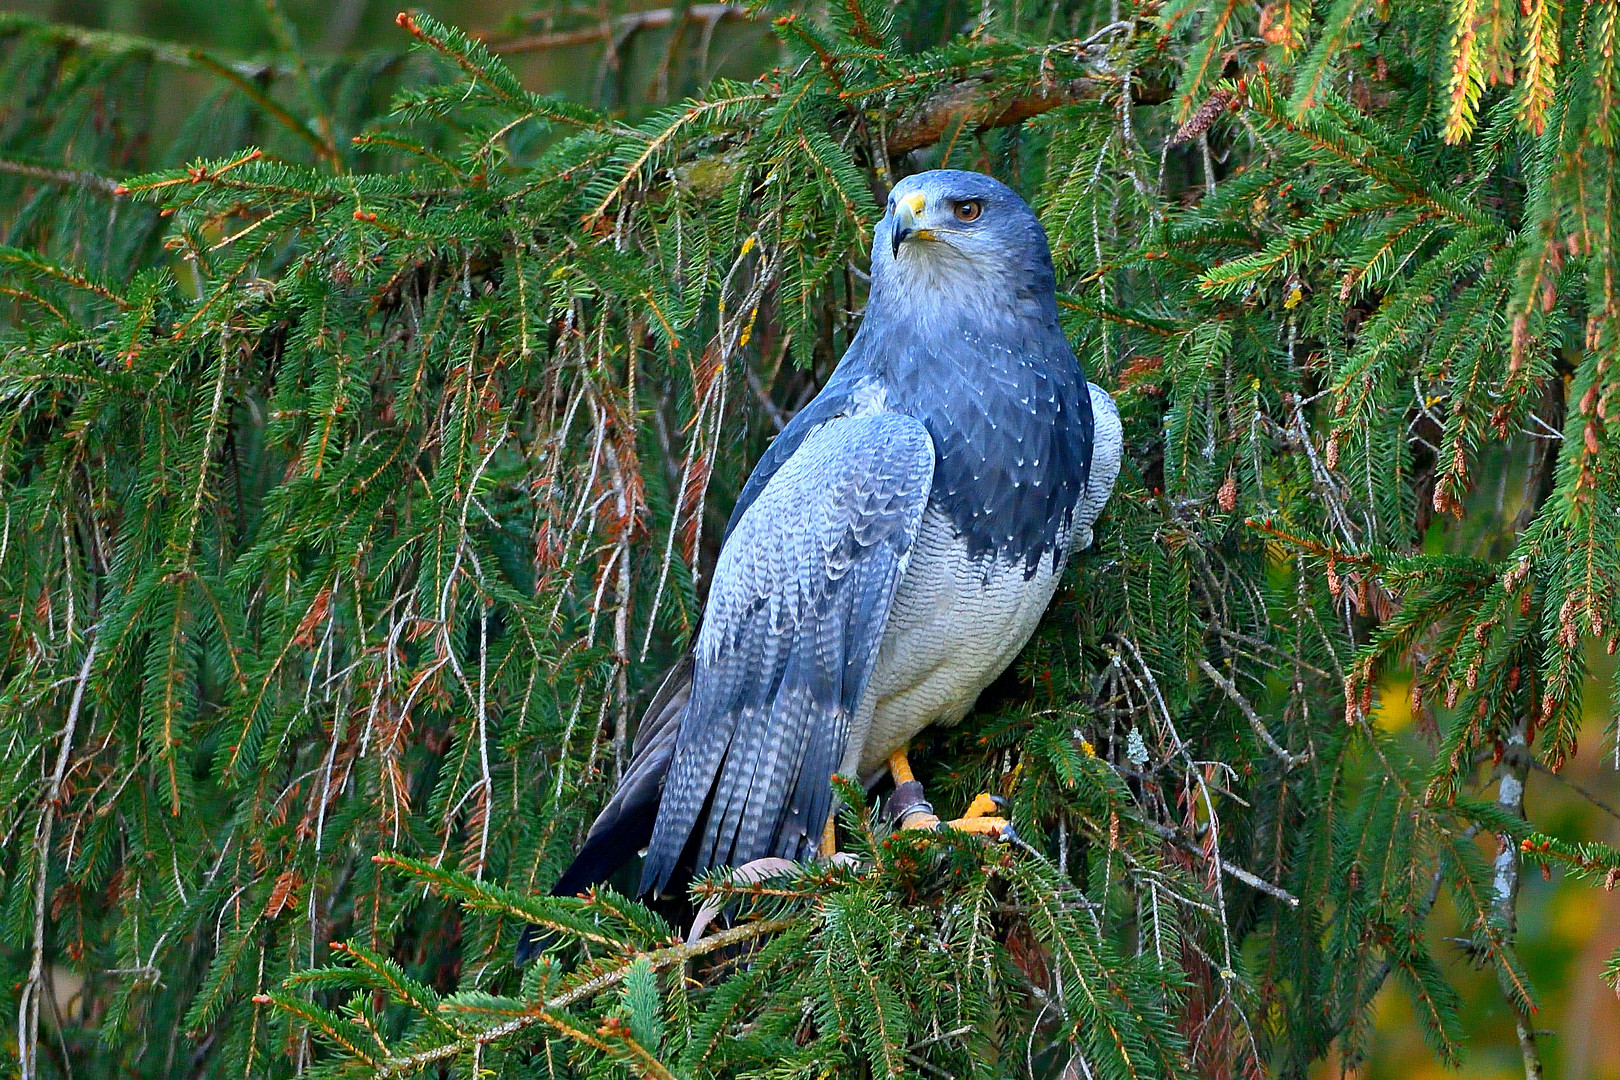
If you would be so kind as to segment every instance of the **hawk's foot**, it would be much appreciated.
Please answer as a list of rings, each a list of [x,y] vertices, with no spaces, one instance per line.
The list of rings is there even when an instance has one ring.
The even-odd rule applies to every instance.
[[[944,828],[988,836],[999,841],[1009,841],[1015,836],[1010,822],[999,814],[1005,801],[986,792],[978,795],[960,818],[942,822],[924,797],[923,788],[913,775],[904,748],[891,755],[888,764],[895,783],[895,789],[889,800],[889,815],[901,830],[936,830]]]
[[[890,755],[888,764],[895,786],[888,803],[889,816],[901,830],[936,830],[942,823],[925,797],[922,786],[913,776],[904,748]]]
[[[987,793],[980,793],[973,801],[961,817],[945,823],[946,828],[987,836],[998,841],[1004,842],[1012,840],[1015,834],[1010,821],[999,814],[1006,801]]]

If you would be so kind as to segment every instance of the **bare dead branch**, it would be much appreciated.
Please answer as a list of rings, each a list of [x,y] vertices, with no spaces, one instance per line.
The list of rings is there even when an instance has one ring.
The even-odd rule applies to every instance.
[[[674,8],[661,8],[622,15],[608,21],[568,30],[542,32],[504,40],[490,40],[486,46],[496,53],[506,55],[570,47],[611,40],[616,48],[635,34],[645,30],[669,27],[675,22],[676,12]],[[749,9],[739,4],[720,3],[692,4],[683,11],[683,23],[701,23],[711,27],[724,20],[750,20]]]
[[[35,838],[36,871],[31,963],[28,977],[20,994],[18,1016],[18,1046],[21,1078],[29,1080],[37,1076],[37,1051],[40,996],[44,988],[44,962],[45,930],[51,843],[55,812],[59,802],[84,697],[99,645],[99,637],[90,643],[78,673],[47,795],[44,801]]]
[[[1222,675],[1207,659],[1200,657],[1196,663],[1211,679],[1240,709],[1261,742],[1290,770],[1310,760],[1310,753],[1298,755],[1292,754],[1276,741],[1254,709],[1233,683]]]
[[[86,188],[110,196],[115,193],[118,182],[89,171],[66,168],[55,168],[0,158],[0,173],[61,185]]]
[[[1292,907],[1299,907],[1300,901],[1296,896],[1224,858],[1220,860],[1220,870],[1256,890],[1282,901]],[[1192,842],[1177,830],[1158,822],[1147,821],[1147,828],[1161,837],[1174,843],[1183,850],[1200,858],[1207,858],[1207,853],[1198,845]]]

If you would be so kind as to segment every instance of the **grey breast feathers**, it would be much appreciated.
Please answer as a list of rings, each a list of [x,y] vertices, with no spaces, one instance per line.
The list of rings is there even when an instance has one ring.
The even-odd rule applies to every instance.
[[[662,892],[687,859],[695,870],[771,856],[802,858],[813,852],[831,803],[831,775],[840,762],[931,487],[935,450],[925,427],[916,419],[892,412],[832,418],[807,435],[735,523],[718,560],[698,641],[693,681],[644,866],[641,889]]]

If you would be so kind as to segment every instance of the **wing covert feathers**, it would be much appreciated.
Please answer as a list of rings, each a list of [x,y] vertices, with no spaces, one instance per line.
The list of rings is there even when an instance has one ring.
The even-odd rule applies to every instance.
[[[1093,539],[1093,528],[1110,498],[1121,467],[1123,447],[1123,429],[1117,406],[1107,392],[1095,384],[1088,384],[1093,420],[1092,457],[1086,489],[1074,511],[1074,534],[1070,550],[1079,551],[1089,548]]]
[[[895,591],[929,497],[934,465],[934,446],[922,422],[902,414],[877,413],[833,418],[809,433],[735,522],[718,561],[697,644],[691,697],[683,714],[643,873],[642,890],[665,891],[680,864],[690,861],[697,870],[774,855],[797,860],[813,852],[831,803],[831,775],[843,756],[850,726],[876,658]]]

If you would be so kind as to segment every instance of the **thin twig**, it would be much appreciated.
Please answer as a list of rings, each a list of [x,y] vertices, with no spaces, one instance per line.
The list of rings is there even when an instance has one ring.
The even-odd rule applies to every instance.
[[[1620,810],[1616,809],[1580,785],[1541,762],[1532,758],[1530,762],[1531,768],[1561,783],[1612,817],[1620,821]]]
[[[1309,752],[1299,755],[1292,754],[1275,740],[1252,706],[1233,683],[1222,675],[1207,659],[1200,657],[1196,663],[1226,695],[1239,707],[1257,736],[1268,749],[1283,762],[1286,769],[1291,770],[1310,760]]]
[[[31,964],[28,977],[19,997],[18,1026],[18,1047],[21,1080],[33,1080],[37,1075],[37,1055],[39,1004],[44,972],[44,942],[51,842],[56,807],[60,798],[85,693],[100,641],[92,640],[79,670],[49,789],[46,796],[35,838],[35,850],[37,859]]]
[[[530,34],[506,40],[491,40],[485,43],[491,51],[503,55],[570,47],[611,40],[617,49],[630,37],[644,30],[669,27],[676,21],[676,8],[660,8],[621,15],[613,19],[574,29]],[[701,22],[711,26],[723,20],[752,20],[749,8],[739,4],[709,3],[691,5],[682,12],[682,23]]]
[[[110,196],[114,194],[119,185],[116,181],[86,170],[55,168],[0,158],[0,173],[62,185],[82,187]]]
[[[1223,858],[1220,862],[1222,871],[1251,887],[1286,903],[1292,907],[1298,907],[1300,903],[1298,898],[1286,890]],[[1147,821],[1147,827],[1162,838],[1172,841],[1185,851],[1199,857],[1205,857],[1206,853],[1177,830],[1158,822]]]

